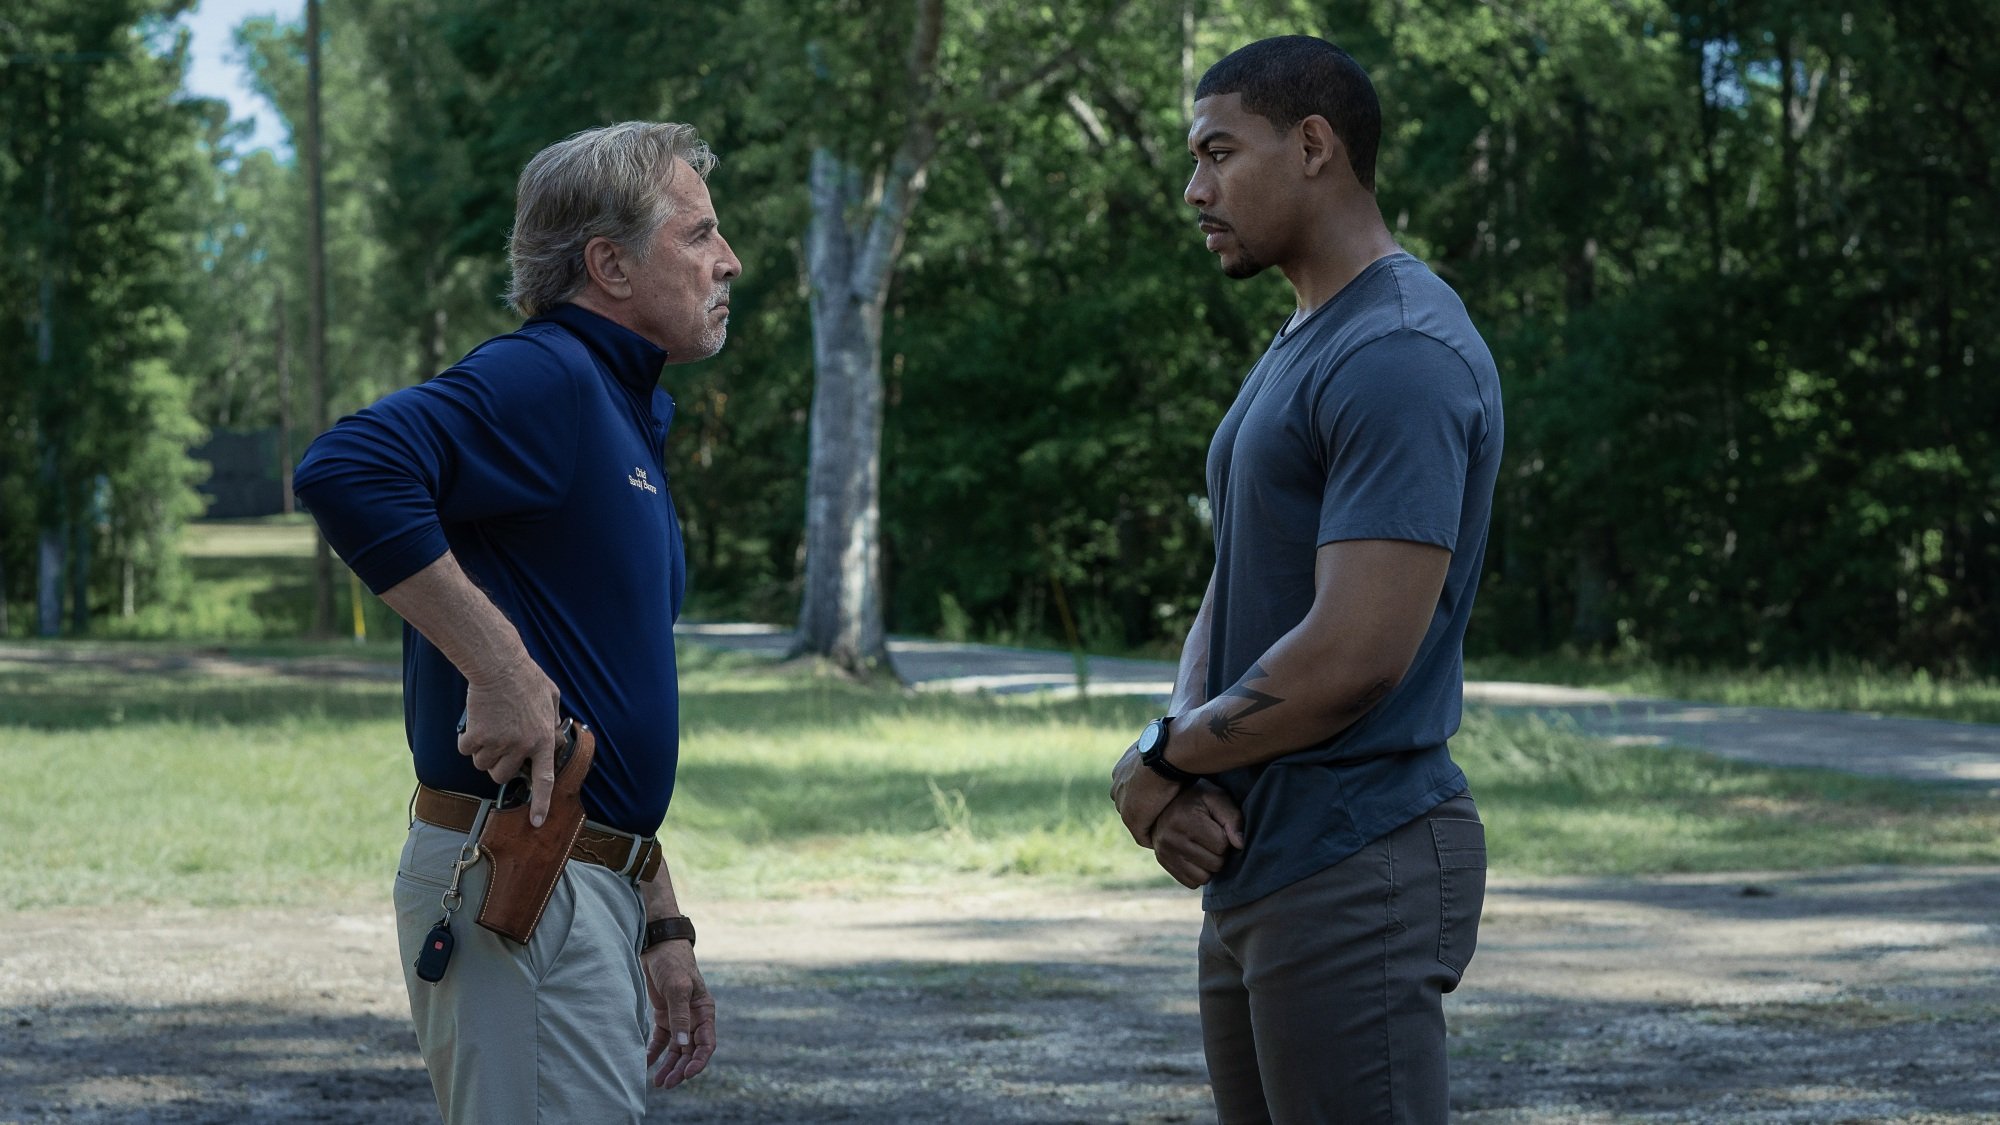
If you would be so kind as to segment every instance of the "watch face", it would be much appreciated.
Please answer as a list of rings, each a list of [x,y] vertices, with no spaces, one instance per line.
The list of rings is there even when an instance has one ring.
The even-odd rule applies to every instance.
[[[1165,723],[1160,720],[1153,720],[1144,730],[1138,740],[1138,747],[1142,756],[1151,755],[1160,749],[1165,740]]]

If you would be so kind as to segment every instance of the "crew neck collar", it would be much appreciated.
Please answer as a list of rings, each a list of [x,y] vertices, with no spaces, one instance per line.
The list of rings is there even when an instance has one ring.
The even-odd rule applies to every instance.
[[[1338,305],[1355,292],[1362,281],[1396,261],[1411,257],[1407,251],[1397,250],[1371,262],[1332,297],[1324,302],[1303,320],[1294,325],[1290,323],[1290,314],[1276,333],[1275,344],[1281,346],[1300,336],[1311,326],[1326,316],[1331,309]]]

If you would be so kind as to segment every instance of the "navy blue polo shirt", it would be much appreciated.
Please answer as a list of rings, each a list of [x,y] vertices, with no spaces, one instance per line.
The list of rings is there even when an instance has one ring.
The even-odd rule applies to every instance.
[[[343,560],[379,595],[449,552],[515,626],[528,652],[560,690],[562,711],[594,729],[598,748],[582,797],[590,818],[626,831],[651,835],[663,820],[673,790],[678,748],[678,701],[673,630],[686,587],[683,542],[663,462],[664,441],[675,403],[658,385],[666,353],[636,333],[579,306],[563,305],[483,344],[433,380],[392,394],[337,423],[310,446],[295,475],[295,490]],[[491,796],[496,784],[457,751],[456,723],[465,704],[466,681],[437,648],[406,624],[404,635],[405,719],[418,780],[441,789]]]

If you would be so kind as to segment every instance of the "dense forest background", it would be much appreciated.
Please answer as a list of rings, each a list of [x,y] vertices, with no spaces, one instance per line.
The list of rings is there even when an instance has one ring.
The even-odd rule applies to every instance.
[[[1103,0],[999,6],[948,0],[935,68],[940,125],[890,286],[883,331],[882,546],[889,627],[1139,648],[1176,639],[1197,606],[1210,562],[1201,469],[1209,431],[1290,303],[1282,278],[1222,279],[1181,202],[1189,92],[1204,66],[1251,38],[1304,30],[1343,44],[1374,74],[1387,120],[1378,189],[1391,229],[1462,293],[1500,361],[1510,438],[1472,648],[1527,653],[1571,646],[1737,665],[1855,658],[1957,671],[2000,668],[2000,196],[2000,7],[1987,0],[1264,0]],[[745,269],[724,354],[666,375],[680,408],[670,452],[701,612],[788,620],[798,607],[812,357],[806,253],[812,152],[879,169],[907,130],[915,5],[895,0],[547,4],[517,0],[325,0],[323,28],[331,408],[336,415],[431,374],[512,320],[499,303],[515,174],[534,150],[575,130],[628,117],[694,121],[722,158],[710,188]],[[9,0],[0,29],[0,635],[36,632],[38,580],[60,579],[66,633],[115,632],[184,589],[176,529],[201,511],[189,448],[211,432],[291,423],[303,447],[306,189],[299,160],[242,145],[223,105],[179,92],[187,54],[175,0]],[[264,18],[238,28],[240,50],[296,137],[304,121],[304,28]]]

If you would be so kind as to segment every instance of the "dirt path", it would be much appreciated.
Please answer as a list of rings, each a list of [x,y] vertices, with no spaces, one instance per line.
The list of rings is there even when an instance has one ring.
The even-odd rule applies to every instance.
[[[2000,1122],[2000,870],[1895,870],[1768,877],[1501,881],[1490,896],[1480,952],[1450,1009],[1458,1122]],[[1209,1122],[1194,1011],[1190,947],[1200,917],[1193,897],[1172,892],[1044,893],[1006,886],[769,903],[721,902],[704,909],[703,959],[722,1006],[724,1047],[714,1070],[685,1092],[655,1095],[653,1120],[679,1122]],[[0,916],[0,1122],[423,1122],[435,1119],[412,1045],[386,912],[364,903],[320,911],[70,910]]]

